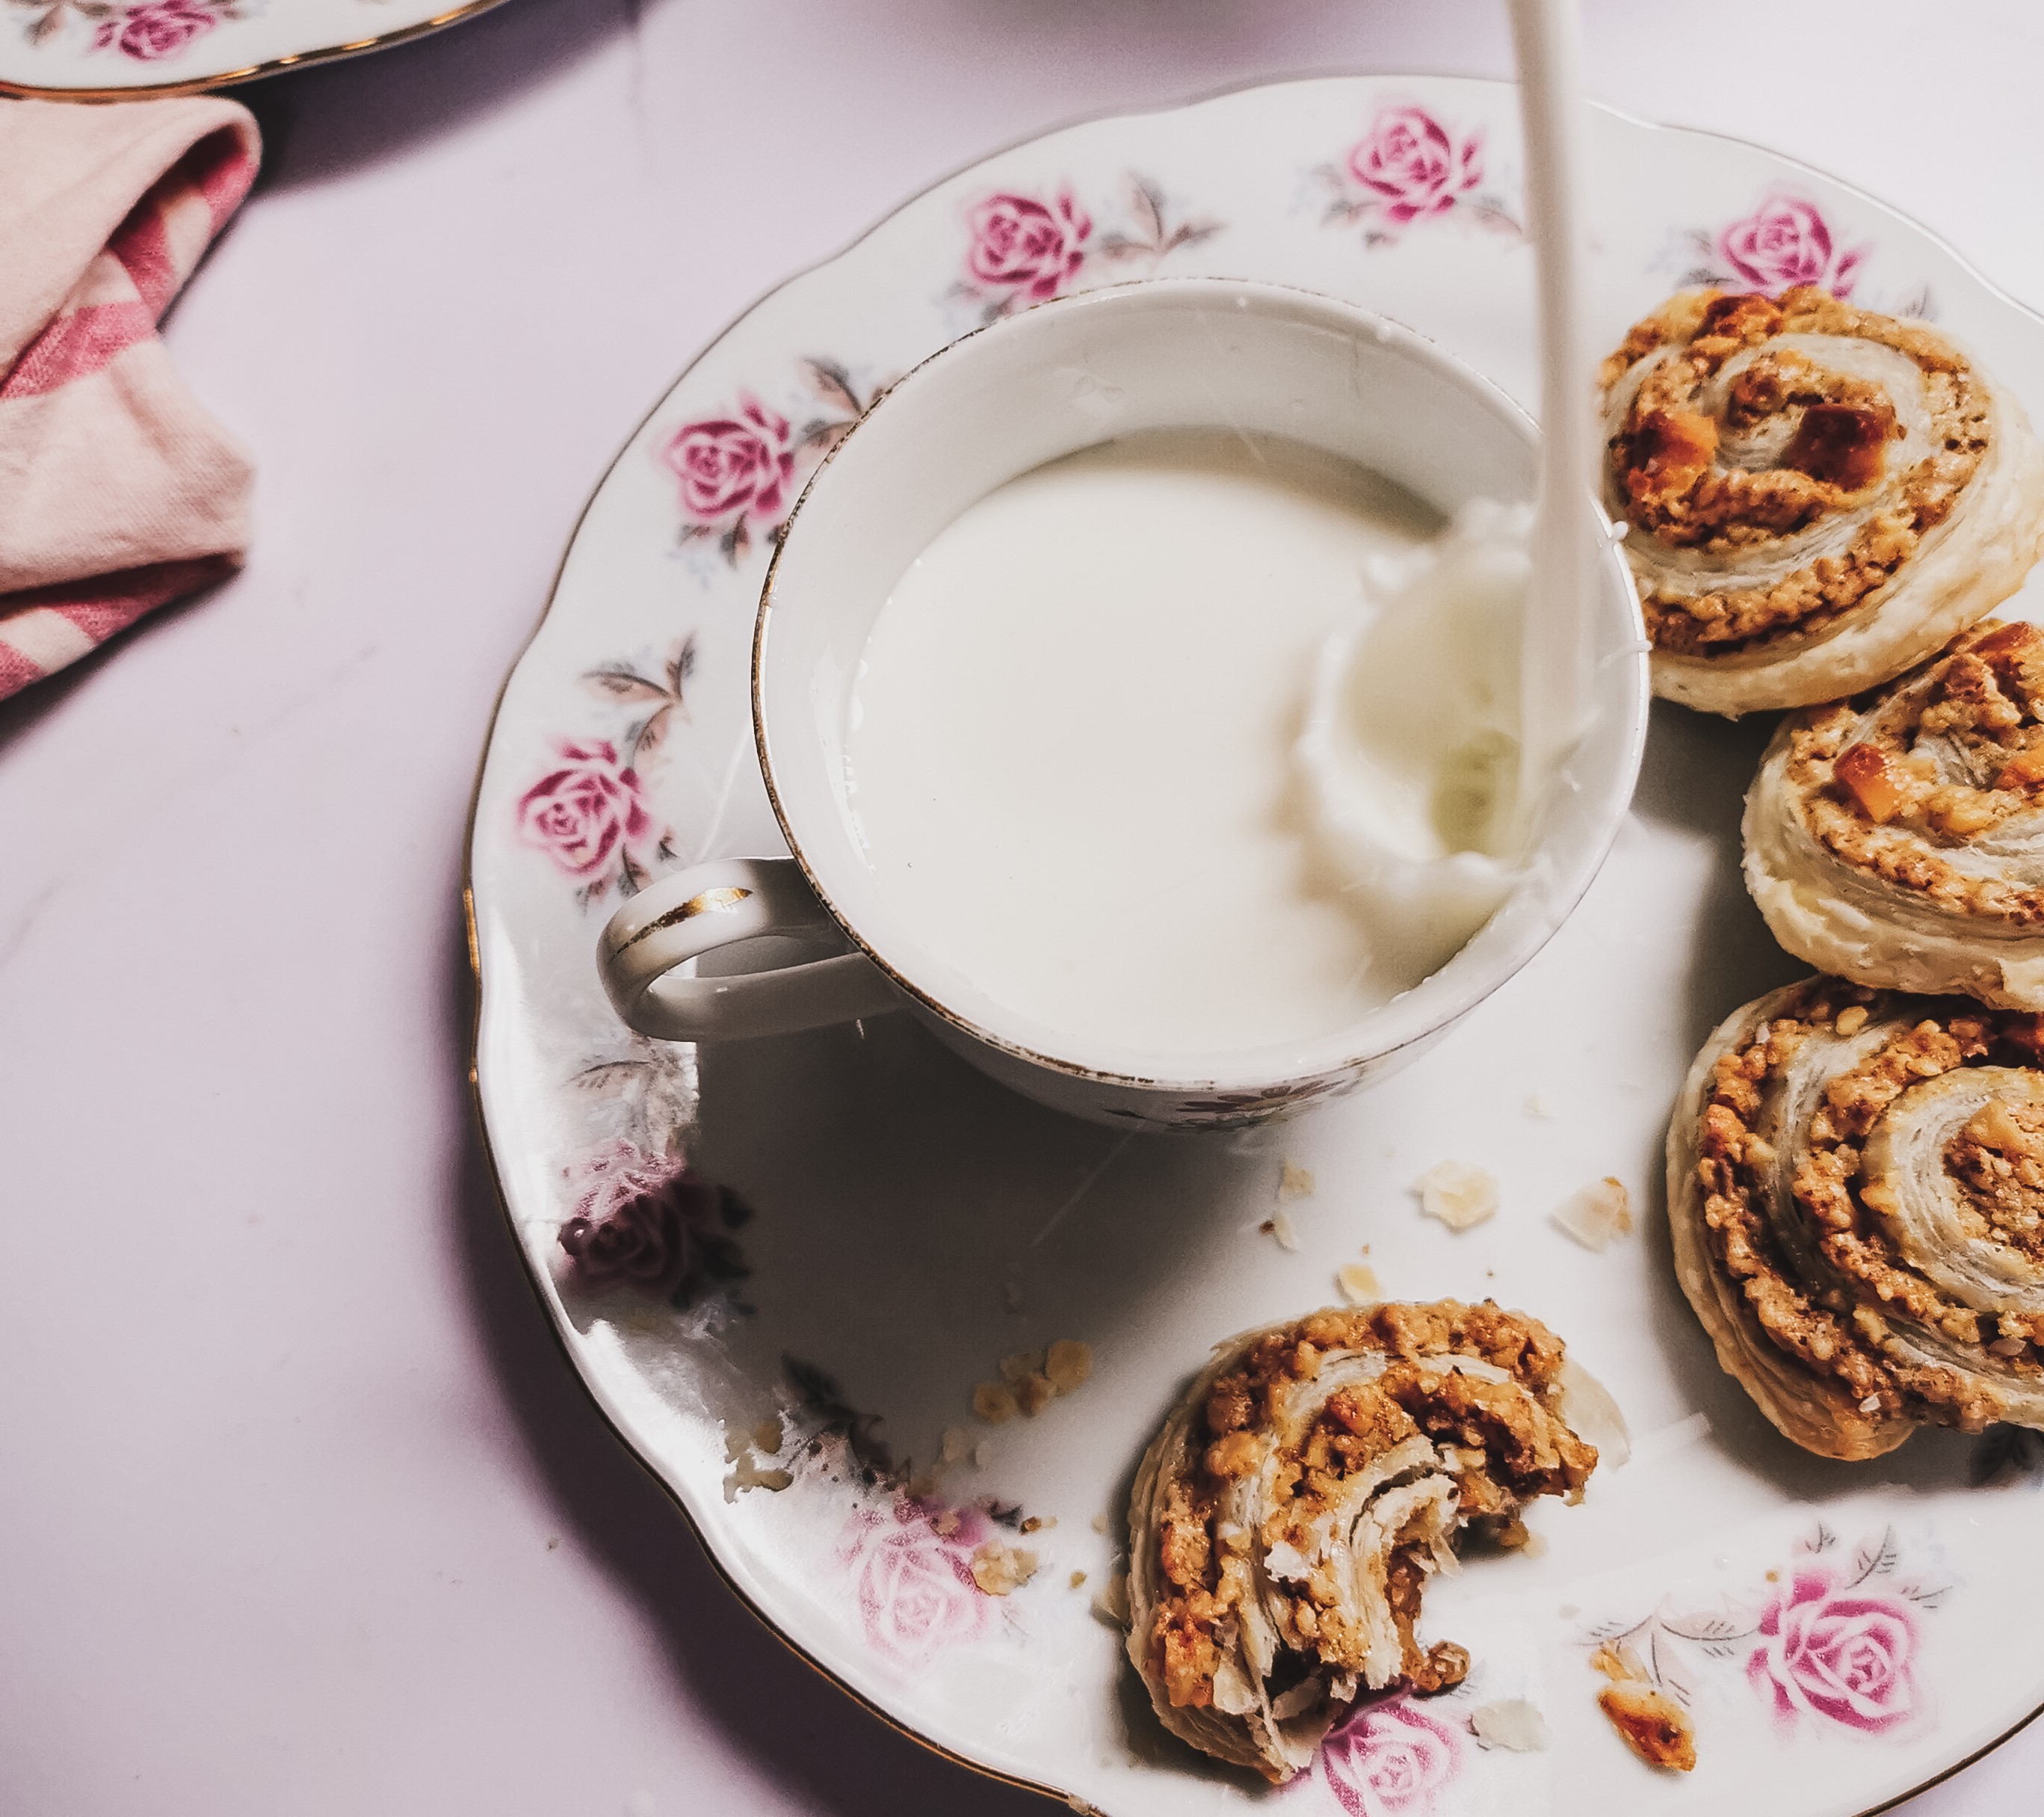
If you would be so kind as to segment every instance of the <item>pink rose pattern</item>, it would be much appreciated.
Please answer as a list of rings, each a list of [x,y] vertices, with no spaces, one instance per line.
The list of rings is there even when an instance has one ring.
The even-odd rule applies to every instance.
[[[1427,1817],[1435,1810],[1437,1795],[1453,1781],[1462,1765],[1465,1745],[1460,1734],[1408,1696],[1400,1696],[1358,1708],[1328,1733],[1318,1759],[1318,1769],[1329,1789],[1351,1817]]]
[[[699,522],[713,524],[738,513],[768,527],[783,518],[794,465],[790,421],[748,394],[740,394],[736,413],[685,424],[667,444],[663,459],[680,479],[682,509]]]
[[[1906,1565],[1892,1529],[1859,1546],[1848,1562],[1838,1562],[1835,1535],[1821,1527],[1749,1605],[1689,1613],[1669,1613],[1665,1608],[1635,1623],[1610,1623],[1589,1631],[1589,1643],[1628,1657],[1662,1689],[1686,1703],[1696,1688],[1690,1669],[1696,1662],[1743,1660],[1745,1678],[1785,1728],[1835,1728],[1873,1734],[1904,1726],[1926,1715],[1913,1676],[1920,1639],[1920,1611],[1935,1608],[1950,1585]]]
[[[154,61],[175,57],[195,39],[212,29],[223,17],[235,17],[232,6],[218,0],[151,0],[112,12],[100,21],[94,40],[94,50],[117,48],[123,55],[139,60]]]
[[[1177,218],[1159,184],[1132,171],[1124,178],[1124,198],[1113,212],[1113,224],[1096,234],[1096,221],[1068,182],[1047,196],[1005,190],[983,198],[966,212],[963,278],[951,293],[977,305],[984,322],[1069,291],[1088,265],[1154,272],[1166,257],[1223,232],[1224,223],[1208,217]]]
[[[1759,1642],[1747,1659],[1747,1677],[1756,1689],[1772,1700],[1777,1718],[1792,1725],[1806,1712],[1852,1729],[1877,1732],[1906,1723],[1918,1711],[1910,1667],[1918,1645],[1918,1624],[1907,1605],[1895,1598],[1840,1588],[1835,1574],[1823,1567],[1795,1570],[1788,1585],[1769,1601],[1758,1623]]]
[[[1423,107],[1411,104],[1385,105],[1378,109],[1366,133],[1339,163],[1322,167],[1320,174],[1335,191],[1323,224],[1366,224],[1365,244],[1389,244],[1416,223],[1458,212],[1481,225],[1517,234],[1520,225],[1500,198],[1482,190],[1485,173],[1481,129],[1459,136]]]
[[[1459,196],[1478,186],[1483,176],[1482,134],[1473,132],[1458,142],[1435,118],[1417,106],[1387,107],[1378,113],[1368,134],[1350,152],[1347,168],[1357,182],[1381,199],[1385,217],[1401,226],[1453,208]]]
[[[575,1286],[584,1293],[598,1296],[624,1287],[685,1305],[695,1289],[706,1281],[729,1282],[750,1273],[729,1233],[750,1215],[733,1194],[697,1175],[679,1153],[651,1153],[635,1142],[619,1138],[587,1157],[567,1175],[574,1197],[572,1212],[558,1233]]]
[[[633,714],[623,727],[623,752],[609,739],[556,740],[555,762],[521,797],[515,810],[518,833],[524,843],[547,853],[560,869],[578,881],[584,907],[604,897],[614,885],[626,897],[644,887],[654,862],[676,856],[669,830],[656,823],[645,796],[646,768],[659,763],[677,716],[685,713],[684,690],[695,663],[695,640],[692,634],[674,643],[659,663],[613,663],[584,673],[582,682],[596,696]]]
[[[1661,268],[1687,258],[1676,279],[1682,288],[1707,286],[1736,293],[1776,293],[1794,286],[1817,286],[1842,298],[1850,298],[1873,248],[1869,244],[1846,244],[1839,227],[1815,202],[1792,193],[1775,190],[1763,196],[1751,213],[1715,230],[1690,229],[1677,236],[1674,257],[1663,255]],[[1928,317],[1934,311],[1928,286],[1899,302],[1888,298],[1881,304],[1889,313]]]
[[[1006,294],[1010,303],[1044,301],[1056,294],[1081,268],[1094,224],[1068,184],[1047,202],[1013,193],[998,193],[980,202],[968,214],[970,242],[966,263],[970,278],[978,286]]]
[[[1869,248],[1839,247],[1822,213],[1814,203],[1796,197],[1777,194],[1765,199],[1752,215],[1726,226],[1717,236],[1716,248],[1743,290],[1773,291],[1803,284],[1819,286],[1842,298],[1850,296],[1855,275]]]
[[[607,740],[564,740],[557,741],[555,763],[521,796],[517,809],[519,835],[526,843],[547,852],[563,870],[586,884],[602,879],[620,859],[630,865],[636,848],[644,849],[654,839],[654,824],[645,804],[639,778],[633,770],[620,763],[616,747]]]
[[[727,561],[734,567],[751,551],[756,536],[769,544],[776,541],[796,501],[798,470],[833,448],[886,386],[874,386],[863,397],[845,366],[820,356],[797,362],[807,403],[821,407],[798,432],[789,419],[748,391],[741,391],[729,411],[686,422],[665,437],[657,450],[662,463],[679,482],[679,501],[685,521],[681,534],[684,545],[701,538],[714,538]]]
[[[970,1570],[973,1550],[986,1536],[986,1521],[977,1508],[947,1509],[905,1496],[885,1508],[859,1508],[852,1513],[840,1548],[840,1559],[850,1573],[865,1638],[874,1651],[900,1666],[924,1666],[949,1646],[980,1638],[992,1619],[992,1600],[976,1583]]]

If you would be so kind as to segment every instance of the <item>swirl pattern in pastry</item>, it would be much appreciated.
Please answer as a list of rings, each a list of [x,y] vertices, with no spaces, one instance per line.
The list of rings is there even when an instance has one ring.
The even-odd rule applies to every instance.
[[[2020,405],[1942,333],[1853,306],[1811,286],[1778,297],[1685,292],[1637,325],[1601,368],[1607,509],[1629,526],[1627,544],[1654,650],[1654,689],[1662,695],[1726,715],[1835,701],[1887,681],[1945,644],[2020,587],[2044,540],[2044,459]]]
[[[1963,992],[1996,1007],[2044,1011],[2044,632],[2028,624],[1988,622],[1964,634],[1946,651],[1877,695],[1791,716],[1778,729],[1749,793],[1743,824],[1747,885],[1778,940],[1800,958],[1860,984],[1931,993]]]
[[[1520,1508],[1540,1494],[1578,1500],[1598,1454],[1566,1422],[1564,1346],[1539,1321],[1496,1307],[1447,1302],[1326,1310],[1225,1343],[1167,1419],[1139,1468],[1131,1508],[1130,1654],[1166,1727],[1204,1751],[1281,1782],[1308,1765],[1327,1729],[1360,1694],[1402,1682],[1424,1694],[1459,1683],[1470,1663],[1451,1642],[1423,1647],[1414,1633],[1427,1575],[1454,1567],[1457,1535],[1475,1525],[1508,1546],[1525,1542]]]
[[[1727,1369],[1785,1435],[1817,1454],[1851,1461],[1884,1454],[1927,1423],[1977,1431],[1999,1420],[2044,1428],[2044,1023],[2034,1015],[1990,1009],[1965,998],[1907,997],[1818,978],[1758,999],[1722,1024],[1696,1058],[1672,1121],[1668,1147],[1669,1212],[1678,1279]]]

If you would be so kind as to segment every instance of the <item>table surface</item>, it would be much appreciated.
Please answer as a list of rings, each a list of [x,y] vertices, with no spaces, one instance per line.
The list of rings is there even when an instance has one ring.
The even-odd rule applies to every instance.
[[[463,825],[486,720],[589,490],[631,427],[696,348],[767,287],[843,245],[904,196],[993,148],[1081,115],[1182,98],[1262,76],[1373,68],[1508,73],[1502,0],[515,0],[442,36],[244,90],[268,136],[262,182],[167,323],[170,347],[199,395],[259,454],[258,541],[245,574],[0,709],[0,1157],[10,1256],[0,1282],[0,1808],[81,1817],[388,1813],[1032,1814],[1051,1807],[949,1766],[871,1719],[779,1646],[724,1590],[663,1496],[609,1434],[567,1370],[505,1233],[466,1088],[471,1004],[459,900]],[[1808,159],[1913,213],[2018,296],[2044,300],[2031,174],[2044,166],[2044,15],[2021,0],[1787,8],[1762,0],[1590,0],[1592,92],[1642,117],[1721,129]],[[1905,1807],[1915,1817],[2031,1807],[2043,1725]]]

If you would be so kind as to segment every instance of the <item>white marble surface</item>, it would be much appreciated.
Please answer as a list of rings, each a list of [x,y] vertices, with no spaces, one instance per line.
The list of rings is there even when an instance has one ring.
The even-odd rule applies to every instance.
[[[458,901],[463,820],[486,719],[590,486],[632,424],[699,344],[780,277],[832,251],[909,191],[985,151],[1073,116],[1319,68],[1507,69],[1501,0],[521,0],[439,39],[249,90],[271,141],[262,185],[177,309],[167,332],[184,371],[261,460],[259,545],[244,576],[0,710],[0,1809],[90,1817],[425,1812],[663,1816],[1047,1810],[937,1761],[859,1711],[786,1653],[725,1593],[662,1496],[601,1426],[559,1357],[506,1239],[474,1132],[465,1080],[471,1001]],[[2044,301],[2044,240],[2035,232],[2044,17],[2020,0],[1831,6],[1592,0],[1589,69],[1596,94],[1639,114],[1745,135],[1827,166],[1926,220],[2019,296]],[[1909,1805],[1911,1817],[2031,1807],[2044,1727]]]

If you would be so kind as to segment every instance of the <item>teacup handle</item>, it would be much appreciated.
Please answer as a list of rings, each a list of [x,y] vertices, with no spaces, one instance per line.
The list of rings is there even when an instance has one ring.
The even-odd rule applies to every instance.
[[[718,860],[693,866],[639,891],[614,913],[599,939],[598,965],[606,993],[623,1020],[644,1035],[673,1040],[713,1041],[783,1034],[832,1025],[897,1009],[902,999],[863,953],[842,951],[800,963],[711,978],[674,976],[683,963],[740,942],[774,935],[842,948],[844,939],[790,858]]]

